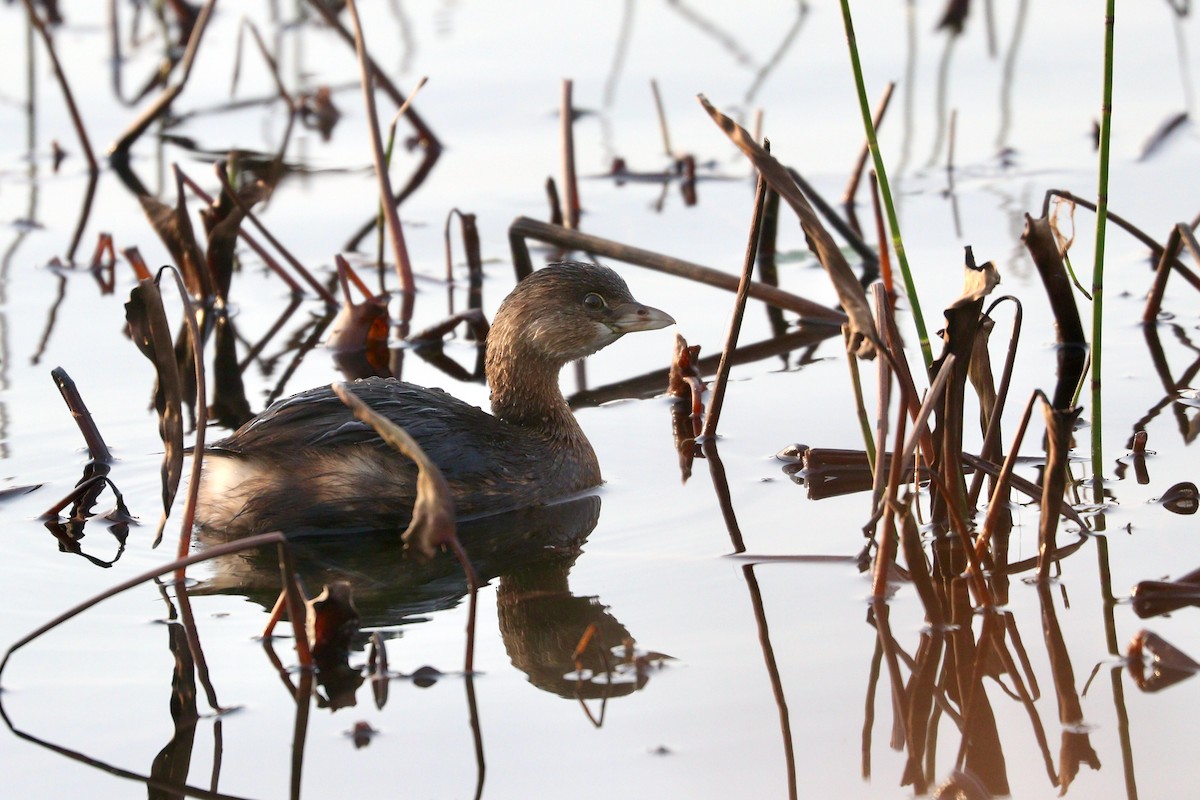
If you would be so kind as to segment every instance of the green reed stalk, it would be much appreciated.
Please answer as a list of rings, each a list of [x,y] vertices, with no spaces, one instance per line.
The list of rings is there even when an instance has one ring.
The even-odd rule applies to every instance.
[[[882,196],[896,254],[912,313],[927,374],[932,370],[933,359],[929,338],[902,240],[893,198],[888,181],[864,84],[848,0],[841,0],[844,25],[861,112],[880,192]]]
[[[1103,304],[1103,279],[1104,255],[1107,214],[1111,127],[1115,14],[1115,0],[1107,0],[1105,22],[1105,47],[1103,101],[1101,113],[1099,152],[1099,174],[1097,194],[1095,256],[1092,284],[1093,311],[1092,316],[1091,373],[1091,432],[1092,466],[1098,500],[1102,493],[1101,485],[1103,472],[1102,439],[1101,368]]]

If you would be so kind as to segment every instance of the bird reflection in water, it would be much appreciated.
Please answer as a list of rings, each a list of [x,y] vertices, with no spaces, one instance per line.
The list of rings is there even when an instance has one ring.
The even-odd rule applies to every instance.
[[[495,581],[500,633],[513,665],[527,675],[533,686],[565,698],[604,699],[630,694],[642,688],[667,655],[635,649],[633,636],[596,597],[575,596],[569,588],[569,573],[599,517],[601,499],[590,494],[563,502],[460,523],[458,534],[482,581]],[[393,628],[426,621],[431,613],[456,607],[469,591],[462,571],[452,557],[444,555],[422,564],[404,557],[396,531],[367,534],[310,536],[293,539],[293,557],[304,584],[312,590],[341,581],[349,582],[363,629]],[[193,590],[192,594],[238,594],[269,608],[278,594],[279,566],[272,552],[247,551],[215,560],[215,574]],[[318,706],[336,709],[356,704],[355,695],[365,678],[363,669],[350,663],[349,656],[365,647],[370,634],[359,633],[338,661],[323,663],[317,672]],[[222,540],[207,530],[200,535],[205,544]]]

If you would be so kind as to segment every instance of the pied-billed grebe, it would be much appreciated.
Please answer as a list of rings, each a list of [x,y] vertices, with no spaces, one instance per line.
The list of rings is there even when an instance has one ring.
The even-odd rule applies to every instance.
[[[494,416],[442,392],[391,379],[372,378],[349,384],[350,390],[378,412],[405,428],[441,469],[453,493],[458,517],[466,518],[537,505],[598,485],[602,480],[596,455],[559,389],[559,373],[565,364],[593,353],[631,332],[662,328],[675,322],[668,314],[634,301],[624,280],[609,268],[567,261],[538,270],[519,282],[497,311],[487,340],[486,367]],[[320,387],[278,402],[207,451],[197,519],[203,527],[235,534],[272,530],[339,528],[387,529],[408,524],[415,493],[416,467],[386,444],[369,426],[355,419],[328,387]]]

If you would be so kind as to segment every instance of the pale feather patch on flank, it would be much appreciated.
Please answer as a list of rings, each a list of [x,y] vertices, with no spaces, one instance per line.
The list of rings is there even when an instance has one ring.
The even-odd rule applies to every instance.
[[[207,454],[203,466],[203,474],[197,506],[197,524],[223,527],[241,512],[247,501],[278,483],[260,464],[252,460]]]

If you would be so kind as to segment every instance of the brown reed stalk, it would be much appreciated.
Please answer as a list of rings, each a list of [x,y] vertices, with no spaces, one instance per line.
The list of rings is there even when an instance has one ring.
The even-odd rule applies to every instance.
[[[378,71],[368,57],[366,45],[355,0],[346,0],[353,24],[355,36],[355,45],[360,67],[360,75],[377,180],[379,185],[380,201],[392,242],[401,293],[410,296],[415,292],[412,268],[396,206],[392,201],[392,190],[382,143],[375,103],[373,77]],[[411,95],[401,106],[406,108],[411,100]]]
[[[863,290],[841,251],[821,222],[808,200],[784,167],[751,138],[747,132],[731,118],[718,110],[701,94],[698,99],[713,120],[730,139],[755,165],[771,187],[781,195],[797,215],[809,246],[829,278],[852,327],[851,352],[861,358],[874,358],[878,336],[875,330],[870,307]]]
[[[1164,246],[1127,220],[1111,211],[1107,211],[1107,220],[1124,230],[1148,248],[1155,259],[1161,258]],[[1095,212],[1097,208],[1095,203],[1065,190],[1051,189],[1046,192],[1043,203],[1042,216],[1048,216],[1050,197],[1059,197],[1076,205]],[[1171,263],[1179,275],[1200,291],[1200,276],[1176,257]]]
[[[419,560],[431,559],[439,546],[449,548],[463,569],[470,592],[464,672],[473,674],[473,665],[478,578],[468,556],[457,536],[452,494],[440,470],[405,430],[373,410],[341,383],[330,386],[356,418],[370,425],[387,444],[415,462],[418,468],[417,495],[409,527],[402,535],[406,550]]]
[[[836,232],[845,239],[847,245],[857,253],[862,260],[864,268],[869,271],[878,272],[879,264],[879,257],[875,249],[866,244],[853,226],[846,222],[813,186],[807,182],[795,168],[787,167],[787,173],[801,191],[804,197]]]
[[[866,162],[870,155],[870,142],[864,139],[863,145],[857,158],[841,200],[843,206],[849,208],[853,207],[862,175],[865,169]],[[873,126],[877,131],[887,110],[896,85],[894,81],[889,81],[876,107],[873,117]],[[889,292],[893,291],[889,285]]]
[[[725,272],[589,234],[525,217],[519,217],[510,225],[509,236],[515,268],[518,280],[532,272],[532,263],[526,242],[527,238],[565,248],[584,251],[701,283],[736,293],[741,280]],[[840,326],[845,320],[844,314],[809,300],[762,283],[751,282],[747,290],[748,296],[786,310],[800,314],[805,322]]]
[[[191,344],[195,376],[196,395],[195,430],[191,475],[181,525],[177,554],[178,559],[184,558],[189,551],[200,484],[207,423],[207,397],[203,343],[199,333],[196,309],[178,271],[171,268],[184,309],[184,318]],[[176,582],[183,583],[185,574],[182,568],[176,574]],[[158,538],[163,534],[160,526]],[[167,520],[164,513],[163,524]]]
[[[887,440],[892,391],[893,372],[889,358],[880,358],[877,363],[877,399],[875,441],[881,452]],[[886,331],[887,324],[884,318],[890,306],[890,298],[884,285],[878,282],[871,285],[871,289],[877,330]],[[884,466],[885,460],[880,451],[874,460],[872,486],[872,508],[879,508],[886,480]]]
[[[1051,562],[1056,560],[1057,543],[1056,538],[1059,516],[1052,508],[1064,499],[1067,482],[1067,473],[1071,435],[1082,408],[1061,409],[1043,404],[1046,426],[1046,444],[1048,452],[1043,477],[1043,489],[1039,527],[1039,552],[1038,581],[1043,582],[1049,580]]]
[[[275,544],[283,551],[287,546],[287,539],[280,533],[274,532],[249,537],[233,542],[211,546],[198,553],[160,565],[119,583],[73,606],[10,645],[0,663],[0,676],[13,654],[42,635],[105,600],[140,584],[198,563],[269,544]],[[299,620],[292,620],[298,639],[304,638],[302,616]]]
[[[271,233],[252,210],[243,201],[230,182],[225,162],[214,162],[214,171],[223,189],[238,208],[311,288],[329,305],[336,306],[338,301],[333,296],[291,252],[288,248]],[[294,286],[295,282],[289,282]]]
[[[89,173],[94,176],[100,171],[84,125],[68,81],[57,56],[52,37],[45,24],[35,9],[32,0],[24,0],[30,22],[40,35],[46,48],[53,69],[62,91],[67,108],[89,168]]]
[[[111,160],[119,165],[128,164],[128,152],[133,143],[146,131],[153,122],[168,110],[171,105],[182,92],[187,82],[203,36],[216,4],[216,0],[206,0],[198,15],[189,37],[186,50],[180,64],[180,76],[176,82],[167,86],[158,96],[108,148],[108,154]]]
[[[1143,323],[1154,323],[1161,309],[1161,305],[1172,265],[1181,251],[1182,239],[1182,231],[1189,230],[1183,224],[1178,224],[1171,229],[1166,245],[1158,259],[1153,282],[1147,297],[1146,305],[1142,317]]]
[[[881,204],[878,183],[873,170],[870,174],[870,183],[873,214],[875,221],[875,230],[879,259],[880,275],[890,301],[894,304],[895,291],[889,246],[886,231],[886,225]]]
[[[650,78],[650,85],[664,148],[664,152],[668,159],[675,159],[674,152],[671,144],[668,125],[664,108],[656,78]]]
[[[67,372],[61,367],[55,367],[51,372],[52,377],[78,426],[88,448],[91,461],[108,465],[112,460],[111,453],[76,385]]]
[[[575,162],[575,153],[573,131],[574,114],[573,103],[573,80],[564,78],[561,85],[560,106],[561,144],[562,151],[563,177],[566,203],[565,226],[571,230],[578,229],[581,211]]]
[[[1015,358],[1023,321],[1023,307],[1019,300],[1012,296],[1004,296],[994,300],[985,313],[990,319],[991,312],[1002,302],[1011,301],[1015,306],[1013,329],[1006,354],[1006,359],[992,409],[988,417],[980,455],[994,461],[1000,438],[1000,424],[1006,404],[1012,376],[1015,366]],[[973,508],[977,503],[984,476],[983,472],[977,472],[973,479],[968,495],[968,505]]]
[[[336,306],[336,300],[291,254],[283,245],[269,233],[261,221],[247,208],[240,209],[280,252],[327,304]],[[303,295],[303,289],[282,267],[277,261],[250,233],[239,226],[238,236],[263,260],[267,267],[285,282],[294,296]],[[199,185],[180,169],[178,175],[189,189],[210,207],[214,201],[213,197],[203,190]],[[228,183],[227,174],[224,170],[217,170],[217,176],[220,181],[224,176],[223,187]],[[235,194],[229,193],[232,202],[239,203],[241,199]]]
[[[757,182],[749,234],[746,247],[741,275],[730,320],[725,343],[712,387],[708,412],[701,435],[706,438],[715,437],[723,404],[726,386],[731,367],[730,356],[736,348],[746,304],[748,291],[752,278],[762,227],[767,188],[766,180],[760,175]],[[769,142],[765,141],[763,146],[769,149]]]

